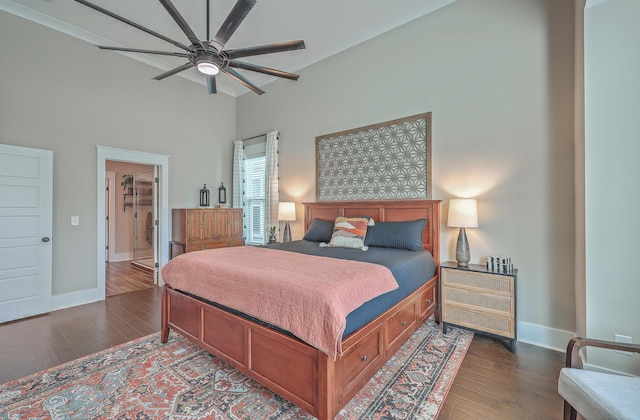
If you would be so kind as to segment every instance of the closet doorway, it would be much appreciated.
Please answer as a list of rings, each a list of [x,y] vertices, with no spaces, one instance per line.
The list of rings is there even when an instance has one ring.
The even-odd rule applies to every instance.
[[[117,259],[123,257],[122,253],[114,243],[118,241],[116,234],[116,239],[109,240],[108,233],[112,224],[117,222],[109,219],[108,214],[115,215],[123,215],[126,210],[124,204],[117,206],[118,196],[122,196],[122,203],[124,203],[124,188],[122,175],[144,172],[153,168],[154,172],[153,199],[157,204],[154,214],[156,217],[153,223],[154,247],[154,256],[153,285],[158,286],[164,285],[160,271],[169,258],[169,207],[168,203],[169,165],[169,156],[152,153],[135,151],[102,146],[97,146],[97,220],[104,221],[98,224],[97,257],[97,277],[96,300],[104,300],[106,296],[106,271],[113,258],[109,258],[109,249],[115,246],[114,251]],[[107,189],[109,174],[107,170],[107,162],[142,165],[143,169],[122,171],[118,174],[114,173],[112,185]],[[133,241],[131,238],[131,249],[126,254],[127,258],[122,261],[114,261],[126,267],[128,271],[127,277],[133,277],[134,273],[142,273],[142,270],[132,269],[131,264],[133,257]],[[112,200],[109,200],[107,191],[111,193]],[[110,172],[116,172],[116,168]],[[109,202],[113,203],[112,207]]]
[[[157,166],[126,162],[107,160],[105,164],[106,182],[105,209],[105,297],[154,287],[157,283],[155,279],[155,269],[158,258],[157,222],[158,218],[157,203]]]

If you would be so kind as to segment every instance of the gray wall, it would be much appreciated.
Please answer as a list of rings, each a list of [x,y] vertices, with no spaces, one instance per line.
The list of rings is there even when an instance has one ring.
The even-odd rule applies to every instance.
[[[454,259],[457,230],[445,226],[448,198],[475,196],[479,203],[479,229],[466,229],[471,245],[472,263],[479,263],[489,255],[510,255],[519,271],[517,298],[520,340],[562,349],[575,326],[573,251],[574,247],[573,99],[574,9],[573,0],[460,0],[451,5],[302,70],[299,82],[278,81],[266,86],[266,95],[245,94],[238,99],[237,134],[240,138],[274,129],[281,131],[280,156],[281,200],[301,202],[315,200],[315,137],[321,135],[429,111],[433,112],[433,198],[444,200],[441,251],[442,260]],[[302,236],[302,205],[297,206],[299,219],[292,226],[294,239]]]
[[[178,77],[172,77],[160,82],[152,80],[160,71],[117,54],[103,51],[87,43],[0,11],[0,142],[8,144],[54,150],[53,265],[53,296],[96,288],[97,282],[97,212],[96,201],[97,145],[169,155],[170,192],[169,207],[197,206],[203,182],[213,187],[223,180],[231,179],[232,141],[235,137],[236,100],[226,95],[208,96],[205,87]],[[80,226],[70,227],[70,215],[80,215]]]

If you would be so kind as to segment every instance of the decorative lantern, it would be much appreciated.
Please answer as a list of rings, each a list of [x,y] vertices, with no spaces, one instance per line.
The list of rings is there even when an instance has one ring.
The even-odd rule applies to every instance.
[[[226,189],[223,184],[223,182],[221,182],[221,185],[218,190],[218,203],[221,204],[226,204]]]
[[[206,184],[204,184],[204,186],[200,191],[200,206],[203,207],[209,207],[210,203],[210,193],[209,189],[206,188]]]

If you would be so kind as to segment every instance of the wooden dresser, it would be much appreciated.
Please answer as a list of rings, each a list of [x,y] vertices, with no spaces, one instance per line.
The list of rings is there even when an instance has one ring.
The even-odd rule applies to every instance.
[[[459,326],[506,340],[511,351],[515,351],[516,333],[516,287],[517,269],[510,272],[496,272],[487,270],[484,266],[471,264],[467,267],[458,267],[456,262],[445,262],[440,267],[441,319],[445,335],[449,325]]]
[[[170,258],[188,252],[201,250],[244,245],[242,209],[218,208],[184,208],[172,210],[172,240],[170,244]]]

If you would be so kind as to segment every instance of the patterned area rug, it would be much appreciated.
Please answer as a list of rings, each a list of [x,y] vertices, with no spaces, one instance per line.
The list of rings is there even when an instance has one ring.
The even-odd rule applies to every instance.
[[[0,386],[0,419],[85,419],[98,418],[121,419],[181,419],[212,418],[223,420],[309,419],[313,417],[180,336],[172,332],[168,344],[160,344],[158,333],[41,372]],[[472,339],[472,332],[451,328],[443,335],[437,325],[429,320],[340,412],[336,419],[431,419],[436,417]]]

